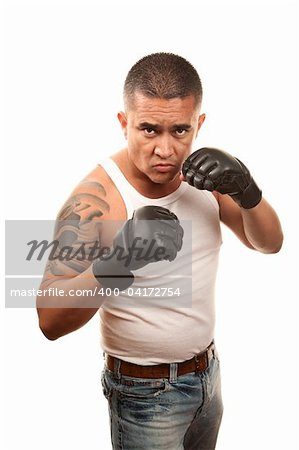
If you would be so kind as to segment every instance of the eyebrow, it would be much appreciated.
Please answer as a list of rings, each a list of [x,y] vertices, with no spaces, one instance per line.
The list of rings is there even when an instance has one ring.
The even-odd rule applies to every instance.
[[[149,128],[158,129],[159,127],[159,125],[158,124],[154,124],[147,122],[143,122],[138,125],[141,128]]]
[[[151,128],[156,130],[162,127],[159,126],[161,125],[156,124],[154,124],[147,122],[143,122],[139,124],[140,129],[141,128]],[[193,127],[189,124],[184,123],[180,124],[176,124],[171,127],[173,129],[177,129],[182,128],[188,130],[189,130]]]
[[[175,124],[172,128],[176,129],[181,128],[188,130],[192,128],[193,127],[189,124],[183,123],[181,124]]]

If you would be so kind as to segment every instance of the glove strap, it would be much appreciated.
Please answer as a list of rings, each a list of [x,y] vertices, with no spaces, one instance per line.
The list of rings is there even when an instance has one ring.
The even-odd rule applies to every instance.
[[[251,179],[251,181],[244,191],[240,194],[232,195],[231,196],[236,202],[241,207],[245,209],[250,209],[256,206],[261,201],[262,197],[262,192],[257,185],[253,179]]]
[[[106,260],[97,259],[93,264],[92,269],[93,273],[95,277],[102,286],[113,289],[117,288],[121,291],[126,289],[133,284],[134,280],[134,274],[126,268],[119,265],[115,267],[115,265],[111,264]]]

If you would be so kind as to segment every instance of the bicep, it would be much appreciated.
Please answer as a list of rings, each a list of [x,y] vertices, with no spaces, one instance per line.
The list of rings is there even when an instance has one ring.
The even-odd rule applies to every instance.
[[[107,201],[105,189],[99,182],[84,180],[77,188],[63,206],[58,214],[55,225],[54,235],[50,247],[49,257],[44,274],[42,284],[44,288],[56,281],[68,280],[84,272],[98,255],[101,250],[102,238],[103,219],[109,210],[109,205]]]
[[[102,225],[100,221],[67,221],[57,220],[54,235],[51,244],[51,248],[46,266],[42,283],[44,289],[54,282],[59,281],[63,282],[75,277],[82,273],[90,266],[92,262],[98,255],[101,250],[101,233]]]

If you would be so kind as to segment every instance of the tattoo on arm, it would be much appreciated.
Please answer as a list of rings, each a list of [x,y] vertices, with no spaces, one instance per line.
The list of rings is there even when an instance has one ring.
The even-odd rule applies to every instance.
[[[54,257],[48,260],[45,272],[45,278],[52,278],[67,276],[73,277],[84,271],[98,255],[101,249],[101,240],[102,222],[98,219],[110,210],[110,206],[104,198],[107,194],[104,188],[100,183],[95,181],[83,180],[78,186],[75,193],[66,202],[60,211],[55,225],[54,238],[58,245],[55,251]]]

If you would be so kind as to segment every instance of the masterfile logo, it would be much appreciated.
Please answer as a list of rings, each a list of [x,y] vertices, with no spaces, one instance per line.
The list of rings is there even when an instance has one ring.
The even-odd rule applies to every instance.
[[[5,277],[6,293],[5,303],[8,308],[36,307],[36,298],[45,295],[49,303],[44,307],[75,307],[84,308],[91,304],[91,299],[88,303],[86,297],[101,297],[101,305],[105,296],[105,303],[119,308],[121,294],[123,307],[163,306],[167,300],[169,306],[186,307],[191,306],[192,267],[191,250],[192,230],[190,221],[181,222],[184,232],[184,238],[182,247],[175,257],[165,254],[165,249],[157,237],[145,239],[141,235],[131,240],[129,248],[119,239],[112,248],[113,237],[123,225],[124,221],[106,221],[105,225],[100,221],[84,221],[25,220],[6,220],[6,273]],[[120,293],[118,288],[102,291],[100,283],[96,289],[86,289],[87,269],[98,258],[109,260],[126,267],[134,272],[134,284],[125,292]],[[70,280],[75,277],[82,279],[74,291],[71,284],[66,291],[63,280]],[[45,272],[49,283],[41,284]],[[70,297],[77,298],[76,306],[70,301]],[[110,233],[110,245],[105,237]],[[149,264],[139,264],[140,260]]]

